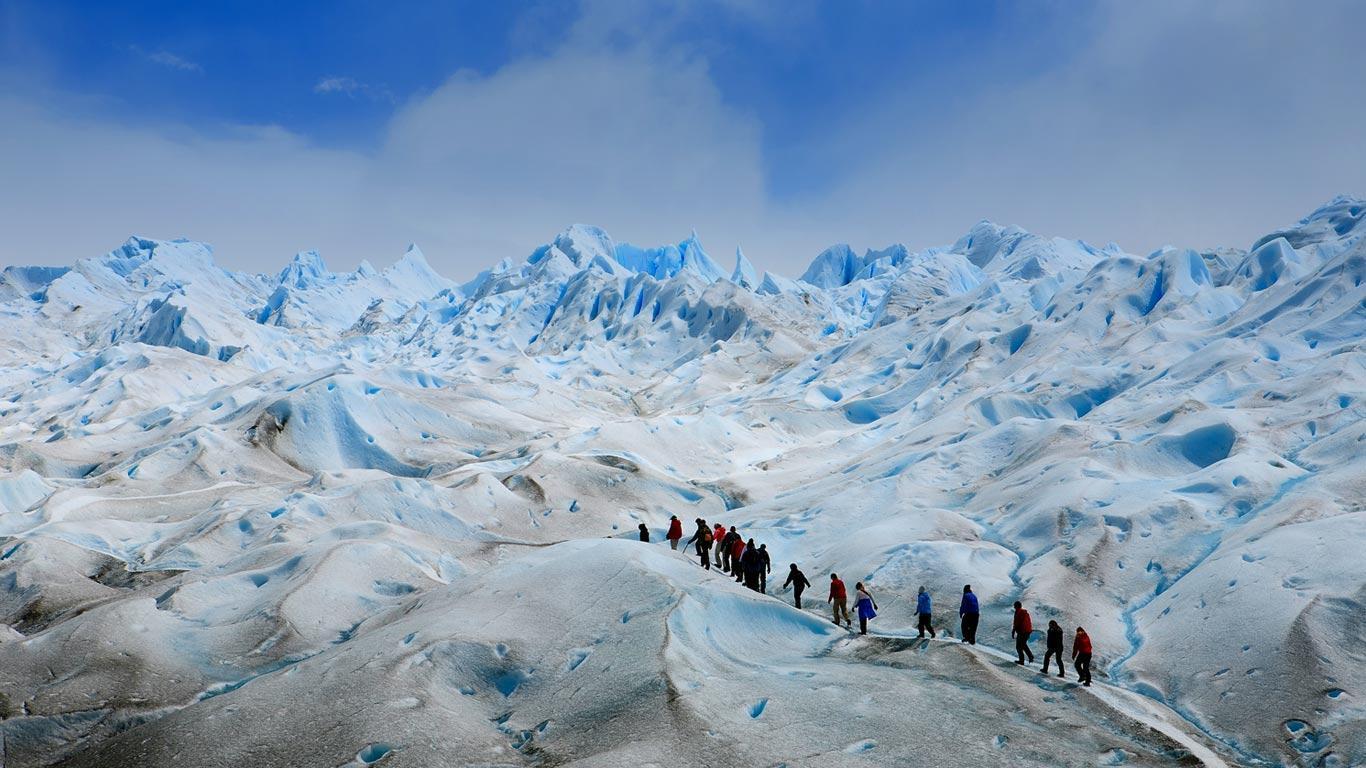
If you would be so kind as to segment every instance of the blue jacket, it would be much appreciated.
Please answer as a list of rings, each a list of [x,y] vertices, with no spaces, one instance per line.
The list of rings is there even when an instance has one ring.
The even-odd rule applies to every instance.
[[[916,613],[921,614],[931,614],[931,600],[928,593],[919,593],[917,598]]]
[[[960,615],[969,614],[979,614],[978,600],[975,593],[968,592],[964,594],[960,606]]]
[[[877,616],[871,597],[858,597],[856,603],[856,612],[860,619],[866,620],[874,618]]]

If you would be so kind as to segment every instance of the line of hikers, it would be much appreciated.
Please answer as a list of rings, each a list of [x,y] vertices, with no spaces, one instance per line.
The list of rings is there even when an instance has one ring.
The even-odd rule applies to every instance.
[[[772,570],[770,557],[765,544],[757,544],[752,537],[746,542],[733,525],[727,531],[720,523],[710,528],[705,520],[697,518],[697,531],[683,546],[694,545],[702,566],[708,570],[712,568],[711,556],[714,549],[716,567],[735,576],[738,582],[757,592],[766,593],[767,579]],[[676,516],[671,516],[667,537],[673,550],[677,550],[682,536],[682,525]],[[648,541],[648,529],[641,523],[641,541]]]
[[[746,543],[733,525],[728,529],[718,523],[710,528],[705,520],[697,518],[697,531],[683,546],[693,545],[703,567],[711,569],[711,550],[715,548],[716,566],[736,575],[736,580],[759,592],[766,592],[766,579],[771,570],[771,561],[765,545],[756,546],[753,537]],[[1015,640],[1019,666],[1035,660],[1029,644],[1033,629],[1031,616],[1021,602],[1015,601],[1011,636]],[[962,642],[975,645],[980,613],[978,598],[969,585],[965,585],[959,609]],[[1080,683],[1089,687],[1091,683],[1090,665],[1092,657],[1092,646],[1089,636],[1082,627],[1077,627],[1071,654]],[[1045,636],[1045,653],[1042,672],[1047,675],[1052,658],[1056,655],[1059,677],[1065,678],[1063,628],[1054,620],[1050,620]],[[851,628],[846,585],[832,572],[828,602],[832,606],[833,622]],[[867,621],[876,617],[877,605],[870,592],[862,582],[857,582],[854,610],[859,620],[860,634],[867,634]],[[932,638],[937,637],[932,622],[932,600],[923,585],[918,590],[916,606],[918,637],[923,638],[927,630]],[[802,609],[802,593],[812,584],[794,562],[782,588],[793,587],[795,608]],[[681,520],[671,515],[667,537],[673,550],[677,550],[683,534]],[[649,534],[646,524],[640,524],[641,541],[649,542]]]

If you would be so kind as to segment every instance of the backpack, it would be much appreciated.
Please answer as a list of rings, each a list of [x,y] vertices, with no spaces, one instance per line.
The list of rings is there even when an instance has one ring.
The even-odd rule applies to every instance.
[[[704,545],[710,545],[713,541],[713,536],[711,532],[707,530],[702,531],[702,536],[701,540]]]

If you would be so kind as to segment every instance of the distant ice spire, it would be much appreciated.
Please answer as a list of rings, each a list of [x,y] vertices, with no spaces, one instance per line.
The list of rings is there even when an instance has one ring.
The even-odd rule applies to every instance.
[[[737,245],[736,252],[736,264],[730,280],[741,287],[753,290],[758,284],[758,279],[754,268],[750,261],[745,257],[741,248]]]

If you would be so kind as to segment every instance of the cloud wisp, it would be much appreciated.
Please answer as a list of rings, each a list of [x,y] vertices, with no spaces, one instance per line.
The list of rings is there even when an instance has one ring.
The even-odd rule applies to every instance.
[[[334,75],[321,78],[313,87],[313,93],[321,95],[341,95],[353,98],[364,98],[391,103],[397,102],[396,96],[388,89],[381,86],[374,86],[357,80],[351,77]]]
[[[149,50],[137,45],[131,45],[127,49],[139,58],[166,68],[186,72],[192,72],[196,73],[203,72],[203,67],[197,63],[163,49]]]

